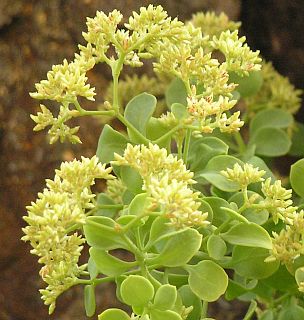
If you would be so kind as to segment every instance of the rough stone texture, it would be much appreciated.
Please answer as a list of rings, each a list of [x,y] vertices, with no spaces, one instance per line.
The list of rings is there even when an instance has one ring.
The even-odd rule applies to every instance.
[[[45,178],[52,177],[54,170],[62,160],[70,159],[81,154],[88,156],[93,155],[100,129],[98,123],[88,119],[81,119],[81,134],[84,144],[80,147],[67,144],[49,146],[46,141],[44,132],[32,134],[33,124],[29,117],[30,112],[35,114],[38,104],[28,96],[28,91],[33,91],[34,83],[44,78],[52,64],[61,62],[63,58],[71,59],[77,48],[76,44],[82,41],[81,32],[85,26],[85,17],[94,15],[96,10],[109,11],[117,7],[127,16],[140,6],[155,3],[161,4],[174,16],[178,15],[180,19],[190,18],[193,12],[210,9],[219,12],[223,10],[233,19],[239,19],[241,2],[236,0],[223,1],[219,0],[143,1],[120,0],[114,1],[92,0],[50,0],[38,1],[0,0],[0,145],[0,195],[1,199],[0,216],[0,320],[64,319],[84,319],[81,288],[75,288],[59,299],[55,315],[51,317],[47,316],[47,309],[41,302],[38,290],[41,284],[38,274],[37,259],[29,254],[29,246],[19,240],[22,234],[21,229],[24,224],[21,218],[25,213],[25,205],[35,199],[37,192],[43,188]],[[280,71],[287,73],[300,86],[303,79],[303,40],[300,36],[303,26],[300,14],[301,10],[300,1],[277,1],[259,2],[243,1],[242,20],[249,19],[243,23],[245,33],[252,45],[263,50],[264,56],[273,60]],[[97,92],[101,93],[110,75],[108,70],[98,66],[90,75],[91,82],[97,87]],[[100,311],[113,303],[113,290],[101,290],[100,299]],[[223,304],[224,314],[222,319],[228,319],[229,308]]]

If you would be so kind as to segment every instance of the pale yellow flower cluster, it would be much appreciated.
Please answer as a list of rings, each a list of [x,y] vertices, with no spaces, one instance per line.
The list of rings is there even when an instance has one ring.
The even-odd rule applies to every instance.
[[[200,204],[197,200],[199,193],[192,191],[188,186],[196,182],[192,178],[194,174],[187,169],[183,162],[171,154],[168,155],[166,149],[161,148],[157,145],[149,144],[149,146],[139,145],[133,146],[129,143],[122,157],[115,153],[115,161],[111,162],[115,165],[127,165],[137,170],[142,177],[144,182],[143,189],[147,191],[148,195],[152,197],[154,201],[175,226],[179,228],[187,226],[208,224],[207,219],[208,214],[199,211]]]
[[[36,125],[33,130],[37,131],[45,129],[48,125],[52,127],[48,130],[50,140],[50,144],[55,143],[59,139],[61,143],[68,139],[72,143],[81,143],[80,138],[75,134],[79,131],[79,126],[71,128],[64,123],[73,117],[77,111],[73,110],[70,110],[67,103],[63,103],[60,107],[60,111],[56,119],[53,115],[50,110],[45,107],[44,105],[40,104],[41,112],[36,113],[38,115],[31,115],[32,120],[36,123]]]
[[[116,203],[119,204],[123,203],[122,197],[127,188],[126,187],[120,179],[114,179],[110,180],[107,180],[106,186],[107,185],[105,193]]]
[[[287,226],[278,233],[273,232],[273,244],[272,255],[266,260],[272,260],[276,259],[287,265],[289,265],[293,263],[295,259],[304,254],[304,240],[303,236],[304,220],[304,211],[302,210],[299,212],[295,212],[293,216],[294,217]]]
[[[228,180],[236,182],[240,185],[241,189],[244,190],[250,184],[259,182],[264,181],[263,176],[267,173],[263,170],[259,170],[259,168],[255,168],[252,164],[245,163],[243,167],[237,163],[232,167],[234,168],[228,168],[225,170],[221,171],[221,174],[227,178]]]
[[[82,157],[81,161],[64,162],[56,172],[54,180],[46,180],[46,187],[43,192],[38,194],[38,199],[27,207],[28,215],[23,218],[29,225],[22,229],[25,234],[21,240],[29,241],[32,247],[31,253],[39,256],[39,263],[44,264],[40,272],[43,279],[48,285],[46,289],[41,290],[43,300],[50,306],[49,313],[53,312],[58,295],[73,285],[81,273],[85,266],[78,266],[78,261],[82,248],[82,244],[86,241],[76,232],[69,234],[84,224],[87,215],[86,210],[94,207],[92,201],[95,196],[91,191],[90,187],[93,185],[96,178],[112,179],[114,177],[110,175],[111,168],[107,168],[99,163],[95,155],[92,159]]]
[[[240,27],[241,23],[239,22],[230,21],[227,15],[223,12],[218,15],[213,12],[200,12],[198,13],[193,15],[191,20],[190,21],[195,27],[199,27],[204,35],[207,35],[211,37],[214,36],[218,36],[224,31],[228,30],[232,31],[236,30]]]
[[[227,97],[219,96],[218,100],[214,101],[212,95],[198,99],[194,93],[193,96],[187,98],[188,105],[187,108],[190,116],[194,122],[199,122],[199,131],[206,133],[212,133],[215,128],[219,128],[221,132],[229,132],[229,133],[237,131],[243,126],[244,122],[239,119],[240,114],[239,110],[230,116],[228,116],[226,112],[232,108],[236,104],[237,100],[231,100]]]
[[[262,192],[265,196],[265,200],[262,203],[265,207],[271,213],[275,223],[280,219],[286,223],[291,224],[294,218],[295,212],[296,214],[297,207],[292,206],[293,203],[291,199],[292,195],[292,190],[282,187],[280,179],[271,184],[271,178],[268,178],[262,185]]]
[[[35,85],[37,92],[31,93],[31,97],[38,99],[43,99],[54,100],[60,103],[65,102],[73,102],[77,96],[82,96],[89,100],[94,101],[95,92],[95,88],[91,88],[89,84],[86,83],[88,79],[85,74],[86,71],[94,66],[94,61],[85,59],[84,57],[78,55],[78,57],[74,61],[69,63],[65,59],[62,64],[53,66],[51,71],[47,72],[47,80],[43,80]]]
[[[228,30],[221,33],[218,37],[214,36],[211,41],[211,46],[215,49],[219,50],[224,54],[225,58],[224,64],[228,71],[233,71],[241,75],[248,75],[248,72],[261,69],[260,63],[262,60],[259,56],[259,51],[252,52],[246,43],[245,44],[246,38],[244,36],[240,38],[238,36],[238,30],[232,31]]]

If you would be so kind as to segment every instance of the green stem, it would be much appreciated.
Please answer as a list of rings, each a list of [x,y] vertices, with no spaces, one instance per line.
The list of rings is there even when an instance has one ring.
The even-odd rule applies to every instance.
[[[187,129],[185,140],[183,152],[183,160],[185,164],[187,164],[188,154],[190,145],[191,135],[192,132],[191,129]]]
[[[119,110],[119,96],[118,87],[119,77],[122,70],[125,57],[125,53],[124,52],[120,52],[120,55],[118,59],[112,64],[111,69],[112,67],[113,86],[113,109],[118,112]]]
[[[123,227],[122,227],[121,231],[122,233],[126,233],[134,224],[149,214],[148,212],[144,211],[145,212],[140,215],[136,216],[133,220],[128,223]]]
[[[156,140],[152,141],[153,144],[158,144],[162,142],[166,139],[171,136],[177,131],[178,131],[178,130],[183,128],[183,125],[180,124],[176,126],[169,131],[161,137]]]
[[[151,141],[145,137],[129,122],[122,114],[118,113],[117,116],[118,119],[134,134],[140,142],[141,143],[148,145]]]
[[[92,111],[83,109],[79,103],[77,99],[76,98],[73,102],[73,103],[75,107],[79,113],[74,116],[74,117],[81,116],[115,116],[115,111],[113,110],[96,110]]]
[[[246,145],[240,133],[241,132],[235,132],[234,135],[235,140],[238,146],[239,152],[240,154],[244,153],[246,149]]]
[[[202,314],[202,319],[206,318],[208,314],[208,301],[203,300],[202,305],[202,312],[201,316]]]

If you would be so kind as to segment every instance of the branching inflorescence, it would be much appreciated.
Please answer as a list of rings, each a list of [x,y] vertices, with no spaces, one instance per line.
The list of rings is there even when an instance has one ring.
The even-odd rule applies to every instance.
[[[299,291],[303,291],[303,211],[300,207],[302,200],[292,198],[292,190],[287,189],[274,176],[260,156],[277,156],[287,153],[291,145],[291,128],[294,124],[291,114],[299,108],[300,94],[287,80],[276,73],[270,64],[263,64],[258,51],[253,52],[238,34],[239,23],[231,22],[225,14],[198,13],[186,24],[168,16],[161,6],[150,6],[133,14],[123,26],[122,15],[117,9],[109,13],[97,12],[95,18],[87,18],[87,31],[82,34],[87,44],[79,45],[79,51],[71,62],[65,60],[47,73],[47,79],[38,83],[32,97],[41,100],[51,100],[58,108],[58,116],[41,103],[41,111],[31,116],[36,125],[35,132],[49,127],[50,143],[61,142],[81,143],[78,133],[79,127],[70,128],[67,123],[73,118],[85,116],[99,117],[101,122],[116,118],[126,127],[125,133],[105,125],[100,136],[96,156],[62,163],[53,180],[46,180],[46,187],[35,202],[28,206],[23,240],[29,241],[42,266],[40,274],[48,286],[41,290],[42,298],[52,314],[58,296],[72,286],[79,284],[85,285],[85,307],[87,316],[95,315],[94,287],[101,283],[115,281],[121,300],[132,308],[132,316],[119,309],[108,309],[99,316],[99,320],[126,319],[158,320],[207,319],[207,303],[218,299],[223,293],[228,300],[239,297],[246,300],[247,292],[253,301],[244,319],[250,319],[255,309],[260,320],[269,309],[274,318],[288,310],[291,297],[298,297]],[[105,102],[95,110],[86,110],[81,105],[81,99],[95,100],[95,88],[90,86],[86,73],[98,63],[105,63],[111,69],[113,81],[105,92]],[[275,286],[267,298],[259,294],[269,276],[276,277],[280,263],[296,280],[290,293],[279,298],[283,305],[274,301],[283,293]],[[146,60],[151,60],[156,77],[132,76],[119,80],[124,66],[141,67]],[[123,249],[132,253],[135,261],[125,262],[112,254],[112,249]],[[85,242],[90,248],[90,258],[87,264],[77,265]],[[91,189],[95,179],[106,179],[106,191],[93,193]],[[249,249],[254,260],[250,266],[243,262]],[[244,139],[239,131],[244,124],[250,126]],[[276,149],[271,138],[279,136],[282,142]],[[239,100],[245,111],[244,119],[240,119]],[[264,121],[266,112],[272,112],[274,116],[268,121]],[[297,195],[303,196],[295,177]],[[233,270],[231,279],[226,273],[225,267]]]

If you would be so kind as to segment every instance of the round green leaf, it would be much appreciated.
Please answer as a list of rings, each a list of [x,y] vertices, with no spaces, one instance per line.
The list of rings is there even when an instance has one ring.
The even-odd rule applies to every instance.
[[[143,182],[142,178],[138,172],[138,171],[128,166],[122,166],[121,169],[120,174],[121,172],[121,179],[126,187],[127,187],[129,191],[130,191],[134,194],[142,193],[143,192],[142,188]]]
[[[219,260],[226,255],[227,248],[225,241],[219,236],[217,235],[211,235],[208,240],[207,243],[207,248],[209,256],[214,259]]]
[[[151,320],[182,320],[181,316],[177,313],[173,311],[169,310],[164,311],[155,309],[152,309],[151,312]]]
[[[188,112],[186,106],[180,103],[173,103],[171,107],[171,110],[176,119],[181,120],[187,117],[188,116]]]
[[[263,262],[269,255],[269,250],[261,248],[254,248],[238,246],[235,246],[233,250],[232,256],[232,260],[231,262],[235,271],[240,275],[247,278],[252,279],[261,279],[269,277],[272,274],[278,269],[280,264],[278,261],[268,262]]]
[[[292,136],[292,144],[288,154],[290,154],[294,156],[303,157],[304,155],[304,138],[303,140],[304,134],[304,124],[296,122],[293,127]]]
[[[171,267],[175,267],[186,264],[195,254],[200,248],[202,239],[202,235],[196,230],[189,228],[175,234],[171,237],[167,241],[159,255],[155,257],[148,260],[149,264],[158,264],[164,266]]]
[[[125,303],[131,306],[145,306],[153,298],[154,294],[154,288],[152,284],[145,278],[141,276],[137,275],[129,275],[122,283],[120,289],[120,293],[122,298]]]
[[[182,299],[182,304],[187,307],[193,306],[193,310],[190,313],[187,318],[187,320],[195,320],[200,319],[200,318],[202,311],[202,305],[201,301],[198,297],[198,296],[193,293],[189,285],[184,285],[178,289],[178,292]]]
[[[119,309],[111,308],[113,309],[108,309],[103,312],[98,316],[98,320],[130,320],[130,319],[129,315],[125,312]]]
[[[278,320],[303,320],[304,318],[304,309],[301,307],[297,305],[293,305],[286,308],[283,308],[279,315]]]
[[[302,159],[298,161],[291,166],[290,179],[291,185],[293,189],[297,194],[303,198],[304,198],[304,159]]]
[[[170,84],[168,88],[165,93],[166,105],[167,103],[168,108],[170,108],[173,103],[179,103],[184,105],[187,106],[187,91],[185,86],[182,80],[178,78],[175,78]]]
[[[260,320],[274,320],[274,315],[272,310],[267,310],[263,312],[260,317]]]
[[[137,216],[143,214],[147,207],[150,203],[147,193],[139,193],[141,194],[137,194],[132,200],[129,206],[129,214],[132,215]]]
[[[269,214],[267,210],[258,210],[251,208],[250,208],[243,211],[242,214],[248,221],[255,223],[259,225],[263,225],[268,219],[269,218]],[[241,192],[234,194],[229,200],[229,202],[233,202],[236,203],[239,208],[243,205],[244,201],[244,197],[242,192]],[[254,196],[256,197],[256,202],[258,202],[263,199],[259,194],[251,191],[248,191],[248,195],[249,197]]]
[[[223,170],[233,167],[235,163],[243,165],[242,161],[232,156],[228,155],[220,155],[214,157],[210,159],[206,167],[198,176],[204,178],[219,189],[224,191],[231,192],[238,191],[240,188],[238,183],[230,181],[220,173]]]
[[[250,124],[250,134],[255,134],[259,129],[268,127],[279,128],[288,128],[293,122],[293,116],[288,112],[284,110],[280,109],[265,109],[256,114],[256,115],[252,120]]]
[[[92,247],[89,251],[90,251],[90,255],[94,261],[96,265],[98,270],[103,274],[109,276],[118,276],[129,270],[133,267],[137,265],[137,261],[131,262],[127,262],[119,259],[115,257],[103,250],[96,248]]]
[[[237,88],[236,88],[242,97],[248,97],[254,95],[260,90],[263,83],[263,78],[260,71],[251,71],[248,76],[244,76],[242,77],[238,75],[234,72],[230,72],[229,75],[229,82],[230,82],[238,84]]]
[[[256,154],[264,156],[273,157],[281,156],[286,154],[289,150],[291,145],[291,141],[287,133],[280,129],[276,128],[264,127],[256,131],[254,136],[252,136],[250,140],[250,144],[256,144]]]
[[[124,115],[127,120],[140,132],[144,135],[146,135],[146,126],[156,107],[157,100],[153,95],[146,93],[141,93],[130,100],[125,109]]]
[[[95,292],[95,287],[92,285],[86,285],[84,288],[84,301],[86,314],[88,317],[92,317],[94,314],[96,309]]]
[[[203,197],[204,201],[208,203],[211,207],[213,212],[213,217],[212,224],[216,226],[217,227],[221,225],[222,223],[226,221],[228,217],[228,213],[224,210],[223,209],[224,207],[231,208],[230,204],[225,200],[217,197]]]
[[[102,163],[107,163],[114,159],[114,153],[118,153],[118,154],[122,155],[127,145],[128,141],[128,139],[123,135],[117,131],[115,130],[110,126],[106,124],[103,129],[98,141],[98,145],[96,153],[97,156]]]
[[[201,299],[209,302],[216,301],[221,295],[225,293],[228,285],[228,277],[225,271],[219,265],[212,261],[205,260],[195,265],[191,266],[187,266],[186,269],[189,273],[189,285],[192,291]]]
[[[251,247],[257,247],[269,249],[272,249],[272,242],[270,237],[266,230],[260,226],[254,223],[240,223],[230,228],[226,233],[221,235],[224,240],[232,244],[237,245]]]
[[[111,250],[119,248],[123,248],[128,249],[125,242],[115,228],[115,221],[110,218],[101,216],[93,216],[87,218],[84,227],[84,231],[85,237],[88,243],[92,247],[96,247],[100,249],[107,250]]]
[[[158,289],[155,295],[154,300],[154,307],[160,310],[165,310],[172,309],[174,305],[177,298],[177,292],[176,287],[169,284],[165,284],[158,288]]]

